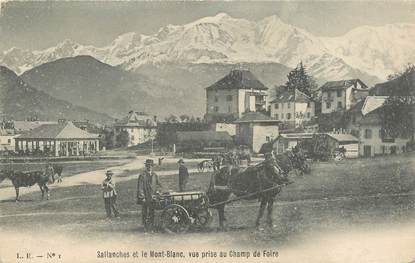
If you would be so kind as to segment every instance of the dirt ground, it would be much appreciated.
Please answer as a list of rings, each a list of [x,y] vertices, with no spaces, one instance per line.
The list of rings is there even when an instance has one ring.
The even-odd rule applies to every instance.
[[[201,232],[193,230],[183,235],[170,235],[161,233],[145,234],[141,225],[141,207],[135,204],[136,179],[145,157],[140,157],[125,165],[110,167],[115,171],[118,193],[118,206],[121,213],[121,219],[105,220],[100,184],[106,169],[70,176],[60,185],[53,188],[50,201],[40,201],[40,192],[35,188],[25,189],[20,203],[12,202],[13,196],[6,193],[10,188],[0,189],[0,233],[4,241],[0,247],[0,262],[29,262],[17,257],[31,252],[31,262],[154,262],[170,260],[180,262],[184,258],[160,257],[142,257],[142,253],[152,250],[184,252],[185,259],[190,261],[231,262],[409,262],[415,260],[415,162],[413,154],[370,159],[348,160],[335,163],[314,163],[312,174],[301,177],[291,176],[295,183],[285,188],[277,198],[273,212],[274,227],[257,230],[253,227],[258,208],[257,201],[238,201],[226,207],[229,232],[216,232],[217,214],[213,209],[214,219],[210,227]],[[162,167],[158,168],[164,190],[177,190],[177,159],[167,159]],[[196,160],[187,162],[192,173],[189,182],[189,190],[206,190],[210,176],[209,172],[197,173]],[[101,258],[98,253],[106,251],[128,253],[129,257]],[[226,252],[227,257],[215,256],[215,252]],[[47,252],[55,253],[54,258],[45,259]],[[200,252],[199,257],[193,258],[189,252]],[[255,251],[259,251],[260,257],[253,257]],[[138,252],[139,257],[133,258],[134,252]]]

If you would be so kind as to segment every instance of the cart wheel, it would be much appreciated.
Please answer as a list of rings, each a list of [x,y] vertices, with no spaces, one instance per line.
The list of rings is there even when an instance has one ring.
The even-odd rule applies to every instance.
[[[212,221],[212,213],[208,210],[210,209],[204,209],[199,211],[198,211],[197,215],[197,219],[196,224],[201,227],[205,227],[209,226],[209,225]]]
[[[167,206],[163,211],[161,217],[161,226],[162,230],[168,233],[185,233],[189,228],[191,223],[189,214],[188,213],[186,209],[182,206],[175,204],[174,204]]]

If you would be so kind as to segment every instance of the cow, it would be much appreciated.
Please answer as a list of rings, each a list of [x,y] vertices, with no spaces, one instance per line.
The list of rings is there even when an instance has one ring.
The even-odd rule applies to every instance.
[[[39,187],[42,193],[42,200],[44,199],[44,195],[46,191],[48,201],[50,196],[49,189],[47,185],[49,183],[53,183],[53,174],[43,171],[26,171],[28,172],[20,171],[6,170],[2,170],[0,173],[0,183],[5,179],[10,179],[15,189],[16,193],[16,197],[15,201],[18,202],[19,200],[19,187],[29,187],[38,184]]]

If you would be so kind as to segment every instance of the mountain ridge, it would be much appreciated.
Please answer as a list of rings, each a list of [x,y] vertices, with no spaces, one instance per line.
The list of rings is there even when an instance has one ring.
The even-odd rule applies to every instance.
[[[30,117],[35,117],[44,120],[56,120],[64,118],[70,120],[82,120],[87,119],[91,121],[96,121],[106,123],[111,122],[113,118],[105,114],[95,112],[85,107],[74,106],[74,105],[66,101],[54,98],[48,94],[29,85],[18,76],[15,72],[4,66],[0,66],[0,112],[5,115],[17,120],[24,120]]]
[[[312,69],[310,73],[318,78],[329,79],[337,79],[348,78],[348,72],[359,71],[365,74],[376,77],[380,80],[385,79],[388,74],[398,71],[405,65],[415,59],[415,52],[408,43],[412,43],[412,35],[415,35],[415,25],[407,23],[385,25],[380,27],[364,26],[353,29],[340,37],[317,37],[305,30],[283,22],[278,16],[270,16],[257,21],[251,21],[241,18],[234,18],[222,12],[215,16],[205,17],[183,25],[166,25],[150,36],[131,32],[120,35],[107,46],[102,47],[84,46],[69,40],[59,43],[55,46],[41,51],[15,50],[6,51],[0,59],[3,63],[21,72],[58,58],[81,55],[90,55],[105,63],[131,71],[138,71],[141,66],[150,64],[159,65],[169,62],[183,64],[214,63],[234,64],[239,63],[263,63],[270,62],[279,63],[292,68],[301,60],[307,66]],[[374,40],[366,37],[364,33],[356,34],[363,30],[365,32],[378,31],[378,38],[382,40],[387,48],[385,49]],[[391,29],[398,36],[404,36],[403,40],[391,45],[391,41],[388,33]],[[332,63],[337,64],[342,64],[343,71],[333,73],[327,69]],[[367,51],[367,44],[376,47]]]

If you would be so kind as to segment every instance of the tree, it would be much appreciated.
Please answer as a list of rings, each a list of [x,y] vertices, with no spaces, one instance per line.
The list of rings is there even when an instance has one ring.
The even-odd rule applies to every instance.
[[[127,131],[124,130],[117,134],[116,139],[116,146],[119,147],[127,147],[130,141],[129,134]]]
[[[308,74],[305,67],[304,67],[302,62],[300,62],[297,66],[297,67],[288,73],[287,78],[288,80],[285,85],[288,90],[294,90],[296,89],[311,97],[312,96],[314,91],[316,90],[317,86],[316,82],[312,76],[308,75]]]
[[[400,137],[403,138],[408,138],[413,136],[415,132],[415,96],[413,96],[415,82],[414,84],[415,65],[409,64],[403,72],[390,75],[389,78],[394,80],[399,78],[399,79],[390,96],[386,100],[384,105],[381,110],[382,128],[384,134],[394,138]]]
[[[170,115],[169,116],[165,118],[166,122],[171,123],[177,123],[178,121],[178,120],[177,116],[176,116],[172,114]]]
[[[109,128],[104,128],[104,130],[102,132],[103,136],[99,137],[101,138],[100,145],[106,146],[105,147],[106,149],[110,149],[115,147],[115,135],[113,129]]]
[[[179,116],[179,117],[182,123],[183,122],[187,122],[191,119],[190,118],[188,115],[184,114],[182,115]]]

